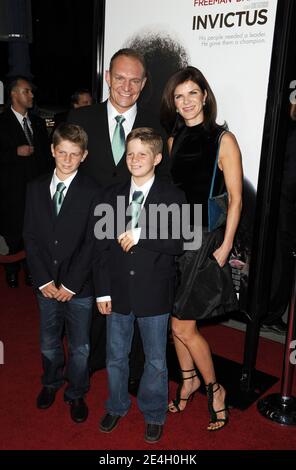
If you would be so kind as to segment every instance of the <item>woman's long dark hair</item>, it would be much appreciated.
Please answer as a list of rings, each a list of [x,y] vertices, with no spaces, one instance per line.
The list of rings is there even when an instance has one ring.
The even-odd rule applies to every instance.
[[[216,124],[217,110],[216,99],[210,86],[203,74],[196,68],[192,66],[189,66],[178,71],[173,75],[170,78],[166,84],[162,97],[161,103],[160,118],[162,126],[165,128],[169,135],[175,135],[179,128],[184,125],[184,119],[176,112],[176,108],[174,100],[174,95],[176,87],[181,84],[188,81],[192,81],[199,86],[203,93],[207,92],[206,102],[204,108],[204,119],[203,123],[205,128],[210,131],[215,128],[220,127]]]

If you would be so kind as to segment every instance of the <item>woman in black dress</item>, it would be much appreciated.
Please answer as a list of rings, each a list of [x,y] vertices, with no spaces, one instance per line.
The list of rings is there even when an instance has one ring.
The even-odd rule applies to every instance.
[[[186,405],[200,385],[200,381],[196,373],[196,366],[206,384],[210,416],[209,431],[215,431],[225,426],[228,421],[228,414],[225,404],[226,390],[217,382],[210,349],[208,344],[197,328],[196,320],[214,317],[222,313],[237,309],[237,300],[233,288],[228,258],[232,248],[235,234],[240,218],[242,202],[242,167],[240,150],[234,135],[216,123],[216,101],[208,82],[200,71],[193,67],[186,67],[173,75],[166,85],[162,100],[161,112],[162,122],[169,132],[170,136],[168,143],[171,157],[171,172],[174,183],[183,189],[192,208],[194,204],[202,204],[202,246],[197,250],[184,252],[179,260],[180,282],[177,291],[172,321],[172,332],[183,379],[178,389],[176,399],[169,404],[169,411],[174,412],[183,411]],[[217,151],[218,153],[218,166],[215,180],[214,195],[221,194],[226,188],[228,195],[228,208],[226,226],[210,232],[208,228],[208,200]],[[191,225],[197,222],[191,219]]]

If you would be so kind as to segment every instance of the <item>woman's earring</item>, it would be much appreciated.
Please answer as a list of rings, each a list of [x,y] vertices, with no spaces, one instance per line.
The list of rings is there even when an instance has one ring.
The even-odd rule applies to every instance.
[[[203,106],[205,106],[206,102],[207,101],[203,101]]]

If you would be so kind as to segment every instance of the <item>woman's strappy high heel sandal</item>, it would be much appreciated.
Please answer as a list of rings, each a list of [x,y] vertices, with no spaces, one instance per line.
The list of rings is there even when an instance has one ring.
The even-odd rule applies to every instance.
[[[210,421],[207,430],[211,432],[220,430],[225,427],[229,420],[228,416],[229,412],[224,400],[224,408],[220,410],[215,410],[213,405],[214,397],[214,393],[218,391],[221,387],[219,383],[215,382],[213,383],[209,383],[206,387],[208,399],[208,408],[210,415]],[[224,418],[217,418],[218,413],[221,413],[224,412]],[[215,424],[219,424],[215,427],[211,427],[211,425]],[[216,387],[214,390],[214,385]]]
[[[181,370],[181,372],[195,372],[194,374],[188,377],[183,378],[182,382],[180,383],[179,383],[176,394],[176,398],[169,404],[168,409],[171,413],[178,412],[183,412],[186,407],[182,409],[179,406],[180,402],[183,401],[192,401],[197,390],[196,390],[189,394],[190,395],[186,398],[182,398],[181,396],[181,392],[184,380],[188,380],[197,377],[196,371],[195,369],[192,369],[188,370]]]

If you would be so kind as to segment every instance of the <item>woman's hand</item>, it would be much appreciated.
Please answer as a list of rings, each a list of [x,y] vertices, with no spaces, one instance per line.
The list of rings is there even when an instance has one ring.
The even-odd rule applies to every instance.
[[[231,247],[228,247],[222,244],[220,247],[213,252],[213,255],[220,267],[223,267],[226,263],[228,259],[231,249]]]

